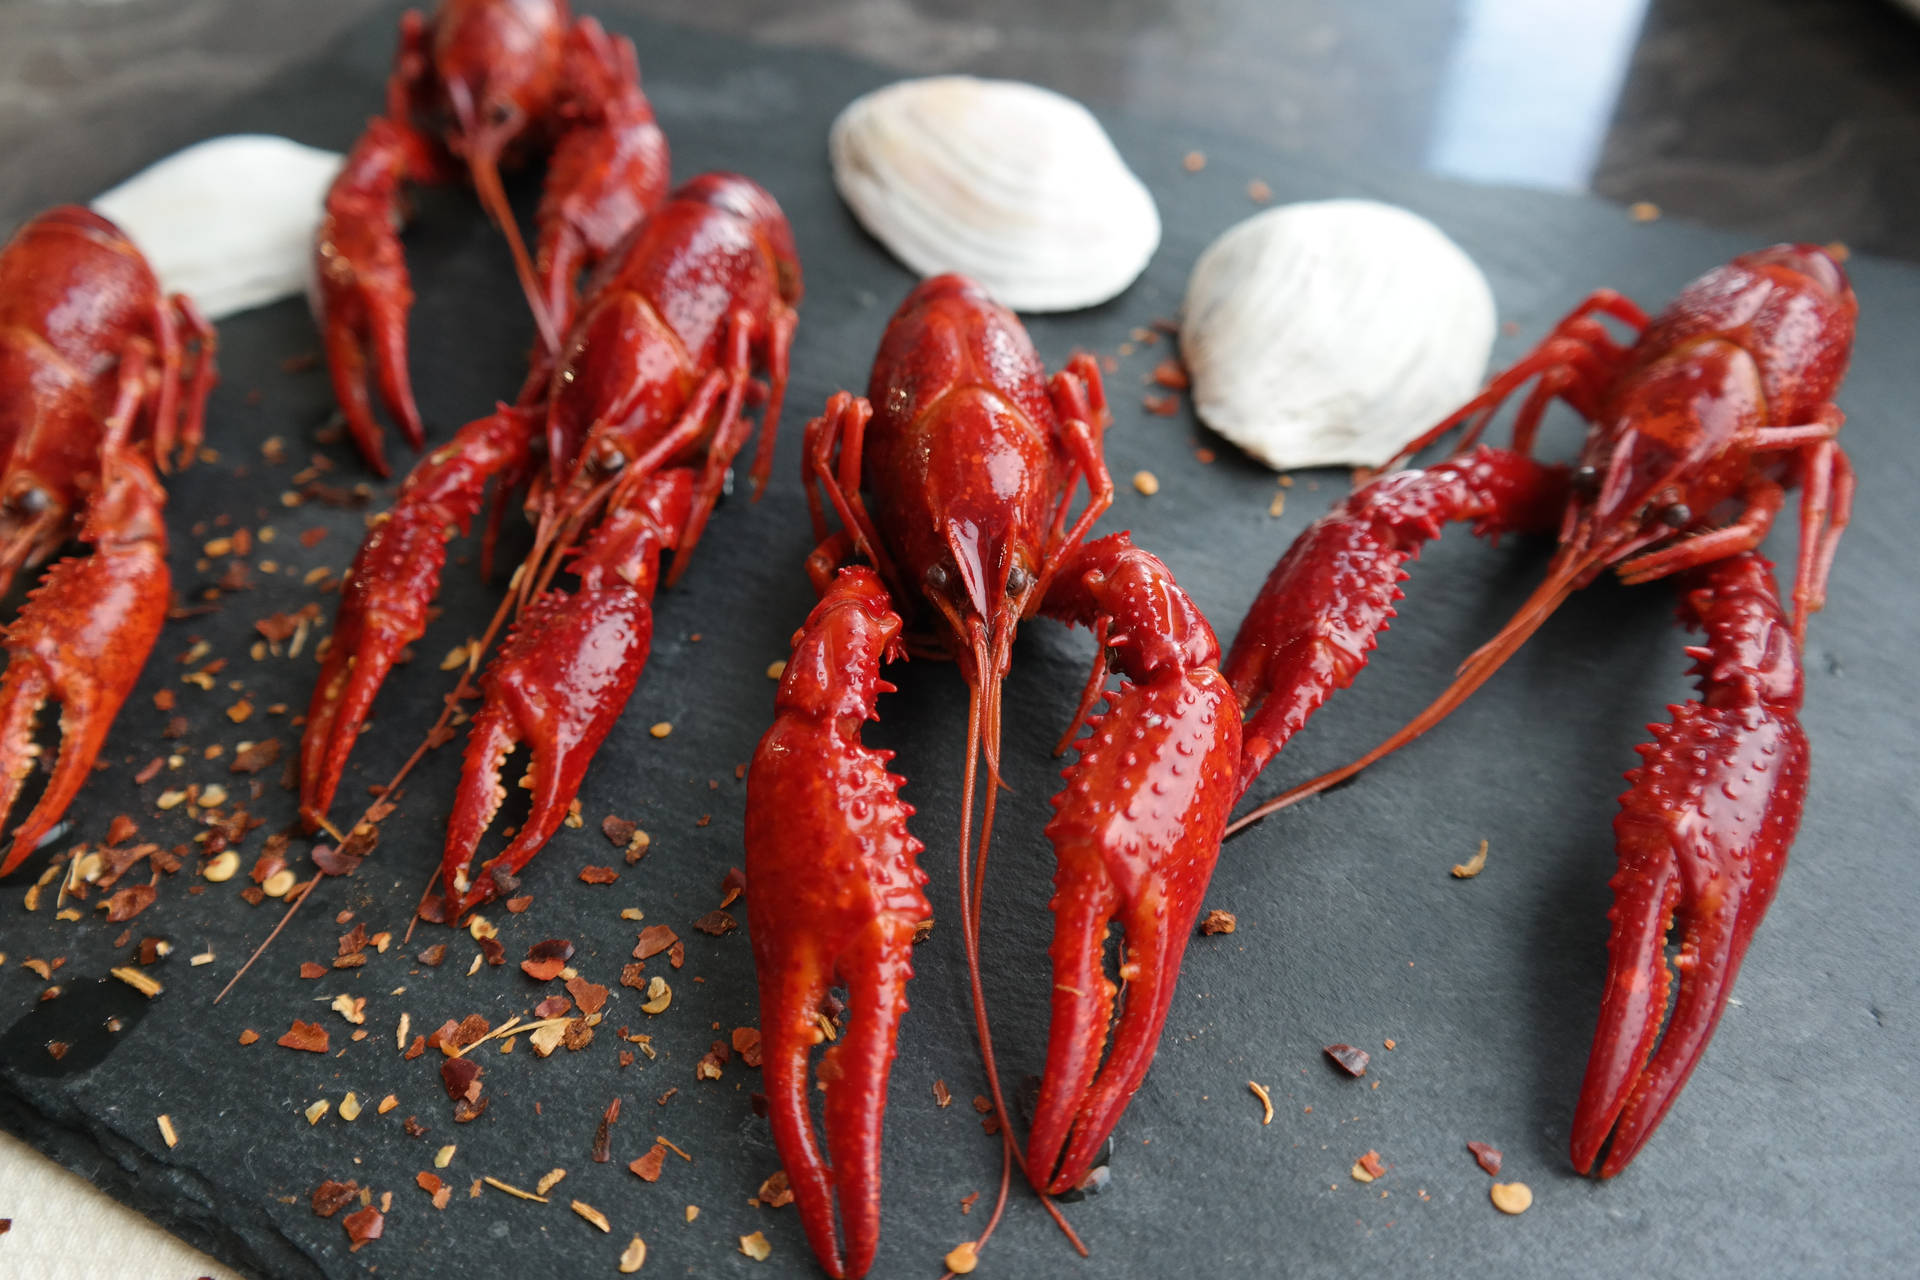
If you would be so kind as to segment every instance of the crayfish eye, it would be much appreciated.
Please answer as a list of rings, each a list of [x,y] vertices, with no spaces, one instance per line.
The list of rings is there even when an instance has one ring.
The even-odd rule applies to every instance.
[[[1580,466],[1573,474],[1571,481],[1571,487],[1574,493],[1583,498],[1591,498],[1598,492],[1600,484],[1600,475],[1597,468],[1589,464]]]
[[[1683,528],[1693,520],[1690,509],[1684,502],[1673,502],[1661,509],[1658,514],[1659,521],[1674,529]]]
[[[1023,597],[1032,585],[1032,576],[1023,566],[1015,565],[1010,570],[1007,577],[1006,588],[1007,594],[1014,597]]]
[[[928,568],[924,575],[924,584],[926,589],[931,592],[942,592],[947,588],[951,580],[951,575],[944,565],[936,563]]]
[[[31,485],[10,496],[9,504],[22,514],[33,516],[43,513],[51,504],[51,496],[45,489],[37,485]]]

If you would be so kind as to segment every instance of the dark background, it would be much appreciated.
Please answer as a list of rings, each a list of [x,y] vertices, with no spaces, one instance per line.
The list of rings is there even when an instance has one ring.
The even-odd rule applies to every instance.
[[[1362,158],[1367,165],[1582,190],[1770,238],[1840,239],[1859,249],[1920,259],[1920,26],[1888,0],[1254,0],[701,0],[593,0],[580,11],[643,14],[761,41],[838,49],[905,71],[961,70],[1036,80],[1099,105],[1228,132],[1284,152]],[[92,193],[139,162],[194,140],[189,125],[203,110],[265,81],[378,7],[375,0],[0,0],[0,232],[45,204]]]
[[[1017,1194],[980,1275],[1394,1275],[1886,1274],[1911,1254],[1916,1043],[1911,758],[1915,446],[1917,271],[1856,257],[1863,329],[1842,403],[1864,484],[1825,612],[1810,628],[1806,716],[1815,776],[1795,856],[1714,1044],[1671,1118],[1626,1177],[1599,1185],[1568,1170],[1565,1141],[1603,967],[1613,802],[1645,722],[1688,689],[1668,591],[1598,585],[1574,600],[1453,722],[1349,790],[1305,806],[1229,845],[1208,897],[1243,928],[1194,945],[1155,1069],[1122,1123],[1112,1190],[1071,1212],[1096,1256],[1078,1267],[1028,1197]],[[583,1054],[489,1060],[490,1115],[455,1130],[430,1062],[398,1061],[392,1019],[518,1013],[542,993],[511,968],[464,977],[472,943],[453,936],[446,968],[421,970],[399,951],[347,976],[303,984],[295,965],[332,953],[337,907],[396,930],[434,859],[459,756],[444,750],[417,776],[373,863],[316,902],[226,1004],[207,1001],[278,913],[171,880],[138,928],[176,939],[165,995],[101,1065],[60,1081],[0,1058],[0,1122],[251,1275],[604,1275],[630,1232],[649,1239],[648,1274],[814,1275],[793,1214],[744,1204],[777,1160],[741,1069],[696,1087],[692,1063],[724,1029],[755,1020],[745,938],[692,934],[739,849],[740,794],[730,775],[767,722],[772,688],[759,673],[806,609],[806,523],[795,477],[799,419],[835,387],[858,383],[906,274],[854,226],[828,187],[820,140],[839,103],[895,73],[843,60],[687,34],[594,4],[636,38],[680,175],[726,163],[763,177],[793,215],[809,275],[788,425],[767,501],[720,511],[684,584],[664,594],[651,670],[582,792],[588,829],[563,832],[528,872],[534,909],[502,921],[509,954],[565,933],[589,978],[611,981],[634,935],[613,909],[634,901],[690,939],[673,1011],[647,1024],[618,989],[607,1022],[655,1032],[662,1058],[619,1072],[609,1032]],[[852,49],[915,70],[960,65],[1054,82],[1093,101],[1160,203],[1167,238],[1142,281],[1111,305],[1031,326],[1050,366],[1078,346],[1113,353],[1137,325],[1172,312],[1199,249],[1251,209],[1244,184],[1260,176],[1281,200],[1363,194],[1411,205],[1452,233],[1488,272],[1505,322],[1494,359],[1507,362],[1591,286],[1609,283],[1655,306],[1693,275],[1761,239],[1794,234],[1912,257],[1893,216],[1912,174],[1914,30],[1874,4],[1654,7],[1628,64],[1624,105],[1564,124],[1565,147],[1445,148],[1449,176],[1551,182],[1660,203],[1669,217],[1642,227],[1611,203],[1431,177],[1441,119],[1487,122],[1449,137],[1546,130],[1574,81],[1557,71],[1539,100],[1514,101],[1474,54],[1443,75],[1466,21],[1411,2],[1345,20],[1301,6],[1126,10],[1032,30],[1028,5],[915,17],[900,5],[788,6],[777,23],[719,2],[675,18]],[[377,102],[392,26],[372,5],[9,5],[0,11],[6,111],[0,219],[93,191],[207,131],[255,127],[341,148]],[[194,629],[237,653],[255,616],[311,598],[294,569],[344,562],[360,512],[258,510],[307,454],[330,406],[323,373],[279,371],[314,335],[293,301],[223,325],[225,375],[209,426],[225,460],[176,480],[178,510],[279,525],[282,578]],[[1284,543],[1346,487],[1344,471],[1301,476],[1281,520],[1266,516],[1273,479],[1227,450],[1203,468],[1194,423],[1145,414],[1137,390],[1154,353],[1136,353],[1115,376],[1111,467],[1161,476],[1154,500],[1124,488],[1104,528],[1131,527],[1229,630]],[[999,1157],[965,1101],[979,1089],[954,930],[921,948],[890,1113],[881,1275],[919,1275],[979,1225],[958,1200],[992,1188]],[[1016,1078],[1042,1057],[1050,745],[1090,655],[1087,637],[1036,624],[1021,640],[1008,693],[1008,781],[988,907],[989,980],[1004,1071]],[[1285,753],[1276,783],[1344,761],[1401,720],[1531,587],[1541,549],[1488,551],[1456,530],[1424,558],[1376,665]],[[416,274],[415,373],[434,438],[502,392],[527,336],[499,240],[457,192],[427,198],[408,243]],[[963,698],[950,669],[911,663],[871,740],[900,750],[938,917],[949,920]],[[179,626],[165,637],[75,815],[92,838],[121,809],[181,838],[128,776],[159,746],[152,690],[176,684]],[[4,902],[7,952],[67,955],[73,991],[126,957],[95,920],[63,926]],[[395,677],[348,787],[386,776],[443,687],[424,661]],[[303,1200],[320,1178],[348,1176],[396,1194],[385,1240],[358,1255]],[[347,1028],[312,997],[343,989],[369,996],[370,1040],[336,1061],[271,1046],[294,1014]],[[463,1197],[481,1172],[526,1185],[554,1165],[616,1224],[609,1239],[555,1206]],[[614,891],[580,885],[574,867],[616,860],[593,826],[607,812],[640,818],[656,846]],[[1495,1215],[1463,1142],[1491,1140],[1539,1199],[1523,1219]],[[485,619],[493,593],[470,573],[448,572],[447,616],[419,648],[432,659]],[[349,1089],[404,1098],[394,1116],[307,1126],[300,1108]],[[410,1181],[440,1142],[458,1140],[454,1206],[436,1215]],[[648,1188],[621,1169],[659,1131],[699,1157]],[[241,664],[255,701],[305,699],[310,665]],[[1392,1039],[1361,1083],[1328,1070],[1319,1046]],[[609,1166],[584,1159],[594,1120],[614,1092],[627,1102]],[[247,736],[218,716],[225,694],[192,701],[192,747]],[[33,1007],[41,985],[13,961],[0,977],[6,1021]],[[253,449],[269,430],[294,442],[287,468],[260,467]],[[1445,870],[1489,838],[1489,870],[1465,885]],[[1391,1172],[1370,1188],[1345,1173],[1371,1147]],[[732,1246],[759,1228],[776,1253],[758,1268]],[[1271,1087],[1280,1115],[1262,1130],[1247,1079]],[[178,538],[176,574],[196,585],[194,538]],[[184,1136],[168,1153],[152,1124],[166,1110]],[[302,555],[286,538],[323,524],[330,537]],[[394,1122],[415,1111],[433,1131],[415,1143]],[[1210,155],[1199,176],[1178,167],[1189,146]],[[203,945],[221,960],[198,970],[178,961]],[[245,1025],[268,1037],[244,1055],[233,1044]],[[1561,417],[1546,448],[1572,447]]]

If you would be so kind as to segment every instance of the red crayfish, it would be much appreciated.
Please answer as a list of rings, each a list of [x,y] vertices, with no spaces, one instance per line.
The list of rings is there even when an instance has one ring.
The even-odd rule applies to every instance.
[[[205,401],[214,380],[215,334],[184,296],[164,297],[145,258],[113,224],[88,210],[64,205],[32,219],[0,252],[0,443],[6,458],[0,493],[0,595],[21,569],[40,563],[73,534],[93,546],[92,555],[63,559],[48,570],[4,635],[8,661],[0,686],[0,819],[12,812],[38,757],[34,723],[49,698],[62,703],[62,736],[50,779],[0,864],[0,876],[18,866],[54,827],[89,776],[109,728],[144,667],[170,606],[163,488],[156,472],[192,459],[200,442]]]
[[[677,549],[674,575],[681,573],[753,425],[744,412],[749,397],[765,397],[754,481],[764,483],[786,378],[801,277],[790,228],[774,198],[745,177],[711,172],[682,185],[592,274],[556,363],[515,403],[471,423],[414,467],[393,508],[376,521],[355,558],[310,708],[302,748],[302,817],[320,827],[375,695],[402,650],[424,633],[451,537],[470,526],[490,481],[499,480],[496,501],[525,481],[537,526],[533,551],[517,572],[508,605],[519,606],[513,629],[479,681],[485,701],[475,715],[442,867],[447,919],[502,892],[563,821],[588,764],[640,677],[650,646],[651,606],[662,550]],[[466,868],[506,794],[499,777],[506,757],[522,741],[529,745],[530,812],[507,848],[472,877]],[[551,579],[569,555],[578,591],[550,589]]]
[[[1406,562],[1450,520],[1472,519],[1479,534],[1559,530],[1559,545],[1541,585],[1425,711],[1357,762],[1297,786],[1236,822],[1235,829],[1349,777],[1433,727],[1493,674],[1572,592],[1612,567],[1627,584],[1679,575],[1682,620],[1705,633],[1705,645],[1689,648],[1700,693],[1654,729],[1614,824],[1619,855],[1608,974],[1596,1038],[1572,1127],[1572,1161],[1581,1172],[1619,1173],[1645,1145],[1698,1061],[1717,1023],[1753,931],[1773,896],[1798,824],[1809,770],[1807,744],[1796,717],[1803,692],[1799,650],[1808,615],[1821,607],[1836,544],[1849,516],[1854,476],[1836,438],[1843,417],[1832,401],[1849,358],[1858,304],[1841,268],[1819,247],[1788,244],[1746,254],[1694,281],[1653,321],[1612,291],[1595,292],[1526,357],[1401,454],[1407,457],[1464,419],[1473,420],[1458,455],[1433,467],[1389,475],[1362,486],[1301,535],[1268,577],[1223,667],[1247,708],[1244,788],[1332,691],[1353,681],[1394,611]],[[1792,484],[1803,490],[1791,623],[1758,548]],[[1542,466],[1529,457],[1543,412],[1559,397],[1591,424],[1576,468]],[[1513,450],[1469,449],[1493,411],[1529,381],[1535,384],[1516,417]],[[1664,956],[1667,930],[1678,919],[1680,993],[1662,1034],[1672,978]],[[1608,314],[1637,332],[1631,345],[1618,345],[1595,317]]]
[[[840,393],[807,429],[803,467],[819,545],[807,565],[822,598],[798,633],[777,694],[777,716],[750,765],[745,833],[750,929],[761,995],[763,1063],[772,1129],[813,1249],[833,1276],[863,1275],[877,1248],[882,1115],[916,929],[931,916],[899,778],[859,736],[886,685],[879,664],[907,653],[956,661],[971,690],[959,862],[960,924],[986,1074],[1010,1161],[1014,1158],[981,989],[979,902],[999,783],[1000,691],[1017,625],[1037,613],[1094,629],[1100,654],[1062,749],[1089,723],[1047,829],[1057,855],[1051,1027],[1046,1070],[1022,1167],[1043,1195],[1077,1185],[1148,1070],[1237,788],[1242,720],[1210,627],[1161,562],[1119,534],[1084,540],[1113,496],[1100,439],[1109,419],[1096,363],[1083,354],[1049,381],[1020,322],[969,280],[944,275],[917,286],[890,321],[873,366],[867,400]],[[831,1168],[812,1129],[807,1057],[823,1038],[819,1010],[836,980],[849,990],[849,1027],[818,1063]],[[977,857],[972,848],[973,795],[982,755],[988,770]],[[1113,923],[1126,933],[1116,984],[1102,958]],[[1125,679],[1093,716],[1112,665]],[[1070,521],[1071,501],[1083,483],[1089,500]],[[847,1247],[835,1239],[836,1200]]]
[[[382,402],[415,449],[425,442],[407,371],[406,320],[413,299],[398,233],[403,184],[451,181],[464,170],[506,239],[543,342],[533,381],[541,385],[568,327],[579,272],[610,253],[667,192],[668,146],[640,86],[632,42],[610,37],[593,19],[572,20],[565,0],[446,0],[430,21],[412,10],[402,19],[400,48],[387,87],[387,114],[370,122],[329,191],[315,245],[315,304],[336,397],[358,450],[380,475],[389,470],[366,387],[369,353]],[[529,256],[501,185],[499,171],[503,156],[546,148],[551,157],[538,214],[537,254]]]

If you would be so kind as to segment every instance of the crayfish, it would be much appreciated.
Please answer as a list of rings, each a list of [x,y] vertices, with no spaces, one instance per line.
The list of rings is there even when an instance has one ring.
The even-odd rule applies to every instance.
[[[533,379],[519,401],[468,424],[414,467],[392,509],[377,519],[355,557],[308,714],[301,759],[301,812],[310,829],[320,827],[378,690],[405,647],[424,634],[451,538],[467,529],[496,479],[496,502],[524,482],[536,528],[534,545],[501,609],[517,608],[516,622],[479,681],[484,700],[474,717],[442,867],[447,920],[501,893],[564,820],[589,762],[631,695],[650,650],[652,600],[663,550],[676,549],[673,577],[682,572],[753,426],[746,401],[765,397],[754,479],[764,484],[786,379],[801,277],[790,228],[773,196],[739,175],[710,172],[679,187],[590,277],[567,338],[546,379]],[[509,846],[472,877],[467,866],[505,797],[499,771],[520,742],[528,742],[532,808]],[[580,588],[571,594],[550,585],[568,557]]]
[[[369,354],[382,402],[415,450],[426,439],[407,372],[406,320],[413,298],[398,234],[403,184],[452,182],[464,171],[506,239],[543,345],[529,384],[542,385],[569,327],[579,273],[610,254],[667,192],[669,149],[640,85],[632,42],[610,37],[593,19],[572,20],[565,0],[446,0],[431,20],[412,10],[401,19],[401,43],[387,87],[386,115],[371,120],[329,191],[315,243],[314,309],[323,334],[333,387],[353,441],[369,465],[384,476],[389,469],[366,387]],[[499,179],[502,157],[542,148],[551,154],[537,218],[537,252],[529,255]]]
[[[917,286],[887,325],[864,400],[840,393],[808,427],[802,464],[819,544],[807,566],[821,599],[797,635],[776,696],[777,716],[750,765],[745,829],[750,929],[761,996],[763,1063],[772,1129],[813,1250],[833,1276],[864,1275],[878,1245],[881,1121],[916,929],[932,916],[890,754],[862,746],[859,734],[886,685],[879,666],[905,654],[956,661],[970,689],[959,864],[960,923],[979,1041],[1008,1166],[1016,1156],[994,1060],[982,988],[979,904],[999,782],[1000,690],[1018,624],[1038,613],[1094,630],[1100,652],[1062,749],[1088,724],[1047,832],[1057,853],[1051,1028],[1045,1073],[1022,1166],[1042,1196],[1077,1186],[1148,1070],[1237,789],[1242,720],[1211,628],[1162,563],[1120,533],[1086,541],[1114,492],[1101,449],[1108,415],[1097,364],[1082,354],[1049,381],[1021,323],[967,279],[943,275]],[[819,1010],[836,980],[849,991],[849,1027],[818,1063],[831,1168],[811,1124],[808,1054],[823,1039]],[[1118,974],[1125,1000],[1102,960],[1111,924],[1126,933]],[[987,774],[977,857],[972,849],[973,796],[983,756]],[[1111,665],[1125,680],[1095,716]],[[835,1236],[835,1203],[848,1240],[844,1252]],[[1080,485],[1089,497],[1076,515],[1069,510]]]
[[[94,552],[58,561],[48,570],[4,635],[7,667],[0,681],[0,820],[12,812],[36,761],[35,721],[49,698],[62,703],[62,737],[49,782],[0,863],[0,876],[17,867],[57,824],[91,772],[109,728],[140,675],[170,607],[161,471],[192,459],[200,443],[205,402],[215,377],[213,331],[184,296],[164,297],[145,258],[112,223],[86,209],[63,205],[29,221],[0,252],[0,443],[6,458],[0,491],[0,595],[9,590],[18,571],[42,562],[75,532]]]
[[[1858,304],[1840,266],[1819,247],[1787,244],[1743,255],[1693,282],[1653,320],[1614,292],[1597,291],[1485,391],[1407,447],[1403,459],[1470,419],[1460,452],[1440,464],[1371,480],[1305,531],[1270,573],[1223,667],[1247,708],[1244,788],[1333,691],[1352,682],[1393,614],[1406,562],[1450,520],[1472,520],[1481,535],[1558,530],[1558,546],[1543,580],[1502,631],[1464,662],[1451,686],[1405,727],[1354,763],[1299,785],[1238,820],[1235,829],[1349,778],[1433,727],[1495,672],[1570,594],[1611,568],[1629,585],[1674,576],[1682,587],[1681,620],[1705,633],[1705,644],[1689,648],[1700,692],[1645,744],[1614,824],[1618,851],[1608,973],[1597,1032],[1572,1126],[1571,1159],[1580,1172],[1619,1173],[1645,1145],[1694,1069],[1722,1012],[1752,933],[1773,897],[1800,819],[1809,755],[1797,715],[1804,688],[1799,659],[1807,616],[1821,607],[1836,545],[1849,517],[1854,474],[1836,439],[1843,417],[1832,401],[1849,358]],[[1790,485],[1803,489],[1791,620],[1758,551]],[[1530,457],[1543,412],[1558,397],[1591,424],[1575,469],[1538,464]],[[1490,415],[1529,381],[1534,386],[1516,416],[1512,450],[1472,447]],[[1680,992],[1662,1034],[1672,979],[1665,957],[1666,933],[1678,919]],[[1604,313],[1634,329],[1635,341],[1621,346],[1595,317]]]

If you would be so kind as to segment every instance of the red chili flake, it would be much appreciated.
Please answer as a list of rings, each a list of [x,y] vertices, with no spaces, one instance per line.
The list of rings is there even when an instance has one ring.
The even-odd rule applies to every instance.
[[[976,1191],[962,1198],[960,1204],[963,1215],[970,1213],[974,1205],[980,1197],[980,1193]]]
[[[230,774],[249,775],[258,773],[278,761],[284,746],[279,738],[270,738],[250,745],[236,752],[229,766]]]
[[[344,956],[363,951],[368,944],[368,935],[363,922],[356,923],[352,929],[337,939],[338,954]]]
[[[431,967],[437,967],[444,961],[446,950],[446,943],[437,943],[428,947],[416,957],[420,962]]]
[[[164,688],[155,692],[152,699],[154,707],[161,711],[171,711],[176,704],[176,695],[172,689]]]
[[[258,1041],[260,1037],[258,1033],[250,1028],[246,1028],[240,1033],[238,1040],[241,1045],[250,1045]]]
[[[426,1135],[428,1131],[428,1127],[418,1121],[417,1117],[409,1115],[403,1123],[403,1129],[409,1137],[417,1139]]]
[[[656,1104],[664,1107],[679,1091],[678,1086],[673,1086],[656,1098]],[[764,1112],[761,1113],[764,1117]]]
[[[257,859],[250,873],[250,879],[256,884],[262,885],[269,879],[285,868],[285,859],[281,850],[268,846]]]
[[[1237,928],[1237,918],[1233,913],[1222,910],[1215,909],[1208,911],[1201,924],[1200,931],[1204,936],[1212,936],[1220,934],[1232,934]]]
[[[630,1162],[628,1166],[629,1170],[643,1180],[650,1183],[657,1182],[660,1178],[667,1152],[665,1147],[656,1143],[646,1154]]]
[[[1369,1150],[1361,1156],[1357,1162],[1358,1166],[1376,1180],[1384,1175],[1386,1171],[1376,1150]]]
[[[485,937],[477,940],[477,945],[487,964],[491,966],[499,966],[505,963],[505,947],[496,937]]]
[[[163,739],[176,740],[186,737],[190,730],[190,723],[186,717],[181,715],[176,715],[169,718],[162,730]]]
[[[530,894],[507,899],[504,904],[509,912],[515,914],[523,913],[532,905],[534,898]]]
[[[590,1044],[594,1036],[593,1028],[583,1019],[574,1019],[567,1024],[563,1031],[562,1045],[570,1051],[577,1052]]]
[[[443,1084],[449,1098],[456,1101],[464,1099],[470,1102],[477,1101],[483,1089],[479,1079],[484,1068],[468,1057],[449,1057],[440,1065]]]
[[[937,1106],[945,1108],[951,1105],[952,1095],[944,1080],[937,1078],[933,1083],[932,1090]]]
[[[1503,1157],[1502,1152],[1486,1142],[1468,1141],[1467,1148],[1483,1170],[1490,1175],[1496,1176],[1500,1173]]]
[[[157,889],[151,885],[133,885],[115,892],[106,902],[106,917],[109,922],[122,923],[140,914],[157,899]]]
[[[739,867],[731,867],[722,881],[723,898],[719,905],[721,909],[728,907],[744,893],[746,886],[745,873]]]
[[[311,1194],[311,1206],[316,1215],[328,1219],[356,1198],[360,1189],[356,1181],[350,1180],[343,1182],[332,1180],[325,1180]]]
[[[761,1066],[763,1050],[761,1033],[754,1027],[737,1027],[732,1031],[731,1040],[733,1049],[740,1057],[743,1064],[749,1067]]]
[[[1330,1059],[1351,1076],[1356,1078],[1364,1076],[1371,1056],[1365,1051],[1343,1043],[1324,1046],[1324,1052]]]
[[[364,855],[357,855],[346,850],[325,844],[317,844],[310,851],[310,856],[315,866],[323,875],[332,876],[349,875],[356,871],[364,859]]]
[[[302,532],[299,538],[301,545],[306,548],[311,548],[326,537],[327,529],[323,526],[317,526]]]
[[[476,1043],[491,1030],[491,1025],[485,1017],[472,1013],[457,1024],[448,1023],[435,1033],[440,1038],[438,1046],[443,1053],[450,1054]],[[433,1038],[429,1037],[429,1046],[433,1048]]]
[[[67,1042],[55,1040],[46,1043],[46,1052],[56,1061],[62,1060],[71,1047]]]
[[[620,978],[620,984],[625,987],[644,991],[649,982],[644,975],[645,965],[637,962],[625,965],[622,970]]]
[[[134,776],[133,780],[138,785],[143,785],[153,780],[165,766],[165,761],[163,757],[155,757]]]
[[[356,1252],[365,1245],[381,1237],[384,1226],[384,1217],[381,1211],[369,1205],[343,1219],[343,1226],[351,1242],[350,1252]]]
[[[668,950],[678,942],[678,936],[673,929],[665,925],[649,925],[640,932],[637,944],[632,953],[634,958],[643,961]]]
[[[976,1112],[984,1115],[992,1111],[992,1101],[983,1095],[977,1095],[972,1099],[972,1104]]]
[[[683,966],[685,957],[685,950],[683,942],[676,940],[668,950],[668,956],[671,967],[677,970]]]
[[[638,828],[638,823],[616,816],[610,815],[602,821],[601,830],[610,843],[619,848],[625,848]]]
[[[581,868],[578,877],[581,882],[594,885],[611,885],[619,879],[620,873],[611,867],[589,865]]]
[[[553,995],[542,999],[535,1007],[536,1018],[547,1020],[563,1016],[573,1008],[572,1002],[567,996]]]
[[[780,1208],[792,1203],[794,1199],[788,1174],[782,1169],[774,1172],[760,1186],[757,1197],[763,1206],[770,1208]]]
[[[702,1056],[696,1064],[696,1079],[705,1080],[718,1080],[722,1078],[724,1066],[727,1060],[725,1046],[716,1041],[708,1053]]]
[[[611,1126],[618,1120],[621,1107],[621,1100],[617,1095],[609,1103],[597,1128],[591,1150],[591,1158],[597,1163],[606,1163],[610,1161]]]
[[[250,884],[243,888],[238,895],[251,906],[259,906],[265,899],[265,893],[259,886]]]
[[[325,976],[328,971],[326,967],[311,961],[300,964],[300,978],[308,980],[314,980]]]
[[[590,1015],[599,1012],[604,1006],[609,994],[608,988],[576,976],[565,983],[566,989],[572,996],[582,1013]]]
[[[566,966],[565,960],[555,957],[545,959],[523,961],[520,966],[524,973],[538,981],[549,981],[557,977]]]
[[[630,1051],[623,1049],[618,1054],[619,1066],[623,1068],[630,1067],[635,1060],[635,1055]]]
[[[1186,390],[1190,384],[1189,375],[1179,361],[1174,359],[1166,359],[1158,363],[1152,373],[1152,380],[1158,385],[1169,390]]]
[[[414,1060],[423,1054],[427,1047],[426,1038],[422,1035],[416,1035],[403,1054],[403,1060]]]
[[[278,1045],[296,1050],[325,1054],[329,1049],[327,1029],[319,1024],[305,1022],[297,1019],[292,1022],[291,1029],[276,1041]]]
[[[732,915],[722,910],[715,910],[700,917],[693,923],[696,929],[711,936],[724,936],[738,928],[738,923]]]
[[[1179,413],[1179,403],[1177,398],[1169,394],[1152,394],[1143,397],[1142,404],[1147,411],[1157,416],[1170,417]]]
[[[125,814],[118,814],[111,820],[106,838],[106,844],[110,847],[120,845],[137,833],[138,825]]]

